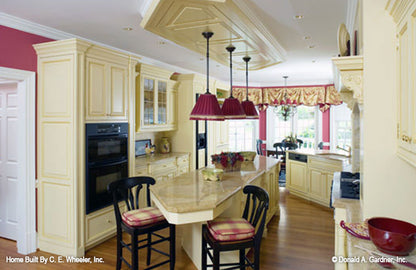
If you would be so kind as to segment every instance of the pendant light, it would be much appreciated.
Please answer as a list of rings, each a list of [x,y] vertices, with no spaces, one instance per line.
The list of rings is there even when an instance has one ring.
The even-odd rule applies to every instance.
[[[190,115],[190,120],[197,120],[220,121],[224,121],[224,116],[222,112],[217,99],[215,95],[214,95],[209,92],[209,38],[213,37],[213,32],[203,32],[202,35],[206,38],[207,42],[207,51],[206,55],[207,59],[207,76],[206,80],[207,84],[206,93],[199,96],[193,109]]]
[[[259,119],[259,116],[254,104],[252,101],[249,101],[248,90],[248,62],[252,59],[248,56],[246,56],[242,58],[246,63],[246,100],[242,102],[242,106],[244,110],[246,115],[246,119]]]
[[[292,117],[296,114],[297,110],[296,104],[292,104],[292,102],[288,99],[287,92],[287,80],[288,76],[283,76],[283,77],[285,81],[285,88],[284,99],[281,103],[280,109],[276,109],[279,108],[276,106],[274,110],[275,114],[278,115],[280,114],[283,120],[286,121],[291,117]]]
[[[231,45],[226,48],[226,49],[230,54],[230,96],[226,99],[225,100],[222,107],[222,111],[226,120],[245,119],[246,117],[244,110],[241,104],[238,99],[233,97],[232,92],[233,94],[232,75],[232,53],[235,49],[235,47]]]

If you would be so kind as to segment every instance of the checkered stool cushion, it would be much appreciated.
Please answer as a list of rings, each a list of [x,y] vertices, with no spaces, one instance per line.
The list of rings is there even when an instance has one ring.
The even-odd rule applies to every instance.
[[[154,207],[149,207],[145,208],[137,209],[125,212],[122,215],[122,219],[124,223],[130,226],[143,226],[159,222],[160,221],[164,220],[164,217],[160,210]]]
[[[233,241],[247,239],[253,237],[255,233],[255,228],[246,220],[242,218],[219,218],[212,221],[208,221],[207,224],[209,231],[215,240],[219,241]]]

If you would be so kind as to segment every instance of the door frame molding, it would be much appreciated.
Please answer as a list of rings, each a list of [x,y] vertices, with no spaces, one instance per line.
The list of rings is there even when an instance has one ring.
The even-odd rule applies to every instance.
[[[18,113],[18,152],[19,162],[17,175],[19,180],[24,179],[23,181],[18,181],[17,188],[18,192],[17,197],[20,207],[17,208],[17,220],[18,224],[17,237],[17,251],[21,254],[28,254],[36,251],[37,247],[36,220],[36,196],[35,161],[36,163],[35,148],[36,143],[35,124],[36,112],[35,105],[36,83],[36,73],[34,72],[15,69],[10,68],[0,67],[0,78],[15,81],[17,82],[18,103],[19,108]]]

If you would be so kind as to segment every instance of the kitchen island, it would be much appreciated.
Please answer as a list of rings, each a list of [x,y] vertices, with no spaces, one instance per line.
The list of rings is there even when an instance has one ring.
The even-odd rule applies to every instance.
[[[244,162],[241,171],[225,172],[222,180],[217,182],[208,181],[204,180],[200,169],[179,176],[169,181],[159,182],[155,185],[151,187],[151,195],[154,202],[170,223],[180,225],[180,228],[183,232],[182,245],[185,250],[198,269],[200,269],[201,259],[201,234],[202,224],[219,216],[230,217],[241,217],[244,206],[245,198],[242,191],[243,187],[249,184],[263,187],[269,194],[270,200],[270,204],[266,220],[268,222],[274,215],[279,214],[279,209],[278,205],[279,197],[278,177],[280,166],[279,160],[262,156],[257,156],[253,162]],[[227,256],[222,256],[221,261],[227,261]],[[228,255],[234,257],[234,253]]]
[[[286,151],[286,187],[292,194],[328,207],[330,206],[330,200],[332,180],[335,172],[346,171],[351,171],[351,159],[342,152],[323,150],[300,149],[298,150],[290,150]]]

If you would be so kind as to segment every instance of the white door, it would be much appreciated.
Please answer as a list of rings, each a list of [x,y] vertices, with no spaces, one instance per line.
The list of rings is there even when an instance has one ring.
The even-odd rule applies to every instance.
[[[8,238],[13,240],[17,239],[17,172],[18,158],[17,156],[18,114],[17,83],[8,83],[6,84],[0,84],[0,237]]]

